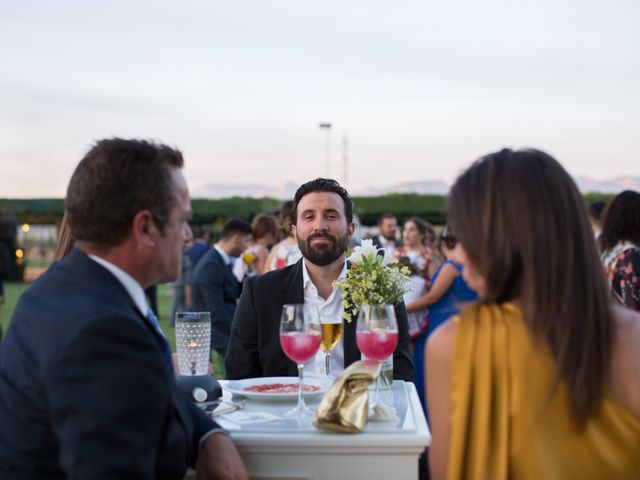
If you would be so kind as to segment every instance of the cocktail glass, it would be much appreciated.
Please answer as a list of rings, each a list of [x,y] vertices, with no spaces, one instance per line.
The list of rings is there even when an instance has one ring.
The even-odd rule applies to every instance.
[[[286,356],[297,364],[299,380],[298,402],[296,407],[284,414],[288,417],[295,416],[309,416],[313,412],[305,405],[303,394],[304,389],[303,380],[304,364],[315,356],[320,346],[321,340],[321,330],[318,315],[311,306],[303,304],[284,304],[280,325],[280,340],[281,346]]]
[[[356,342],[359,349],[367,358],[381,362],[394,352],[398,342],[398,329],[393,305],[383,304],[375,305],[362,305],[359,312],[356,329]],[[375,395],[371,408],[378,404],[379,400],[380,378],[376,379]]]

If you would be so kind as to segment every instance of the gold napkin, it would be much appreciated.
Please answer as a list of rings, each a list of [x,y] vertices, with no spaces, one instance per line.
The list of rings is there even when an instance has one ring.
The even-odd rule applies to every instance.
[[[316,412],[314,425],[318,428],[348,433],[353,433],[361,431],[367,421],[368,413],[368,385],[375,380],[380,373],[381,363],[370,360],[361,360],[353,363],[335,381],[321,401]]]

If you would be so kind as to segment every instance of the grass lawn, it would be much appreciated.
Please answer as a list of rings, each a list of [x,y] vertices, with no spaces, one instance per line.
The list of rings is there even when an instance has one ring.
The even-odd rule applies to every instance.
[[[160,325],[165,335],[171,346],[171,350],[175,352],[175,328],[168,323],[170,313],[172,290],[171,285],[167,284],[165,285],[159,285],[157,295],[159,313]],[[2,309],[2,331],[6,332],[8,326],[17,302],[20,296],[28,287],[29,283],[4,282],[5,299],[5,303]],[[212,360],[216,372],[223,372],[223,360],[215,355]],[[221,374],[217,378],[224,378]]]
[[[172,351],[175,351],[175,336],[174,327],[170,326],[168,322],[169,312],[171,300],[172,290],[170,285],[160,285],[158,288],[158,304],[160,321],[161,327],[171,345]],[[2,310],[2,324],[3,332],[5,332],[9,323],[18,300],[24,291],[29,287],[30,283],[4,282],[5,298],[5,304]]]

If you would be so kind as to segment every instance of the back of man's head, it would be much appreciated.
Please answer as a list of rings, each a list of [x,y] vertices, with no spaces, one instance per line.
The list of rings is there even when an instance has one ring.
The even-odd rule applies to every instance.
[[[352,223],[353,219],[353,206],[351,197],[345,188],[340,185],[336,180],[323,178],[317,178],[300,186],[296,192],[294,198],[294,206],[291,215],[292,224],[296,225],[297,219],[297,208],[302,198],[309,193],[323,192],[334,193],[341,197],[344,203],[345,212],[345,216],[348,224]]]
[[[244,235],[252,234],[251,225],[245,220],[236,218],[232,218],[227,221],[224,226],[221,235],[220,240],[227,240],[237,234]]]
[[[65,206],[72,235],[77,242],[100,248],[108,248],[120,244],[129,233],[134,215],[143,210],[149,210],[161,233],[167,224],[176,196],[171,176],[171,169],[183,167],[183,158],[181,152],[168,146],[147,141],[113,138],[98,141],[80,162],[73,174],[68,187]]]

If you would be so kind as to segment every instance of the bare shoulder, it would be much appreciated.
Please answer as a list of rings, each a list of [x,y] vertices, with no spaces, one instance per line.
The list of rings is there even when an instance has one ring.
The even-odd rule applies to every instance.
[[[615,326],[614,346],[611,369],[612,377],[611,393],[627,407],[640,416],[640,314],[625,308],[616,306],[612,309]]]
[[[640,360],[640,313],[616,305],[613,309],[613,316],[616,329],[615,342],[616,348],[619,347],[623,349],[622,353],[628,354],[636,360]]]
[[[452,356],[455,337],[455,333],[457,329],[457,325],[453,319],[449,319],[433,332],[427,342],[427,355],[432,358],[443,359],[449,358]]]

